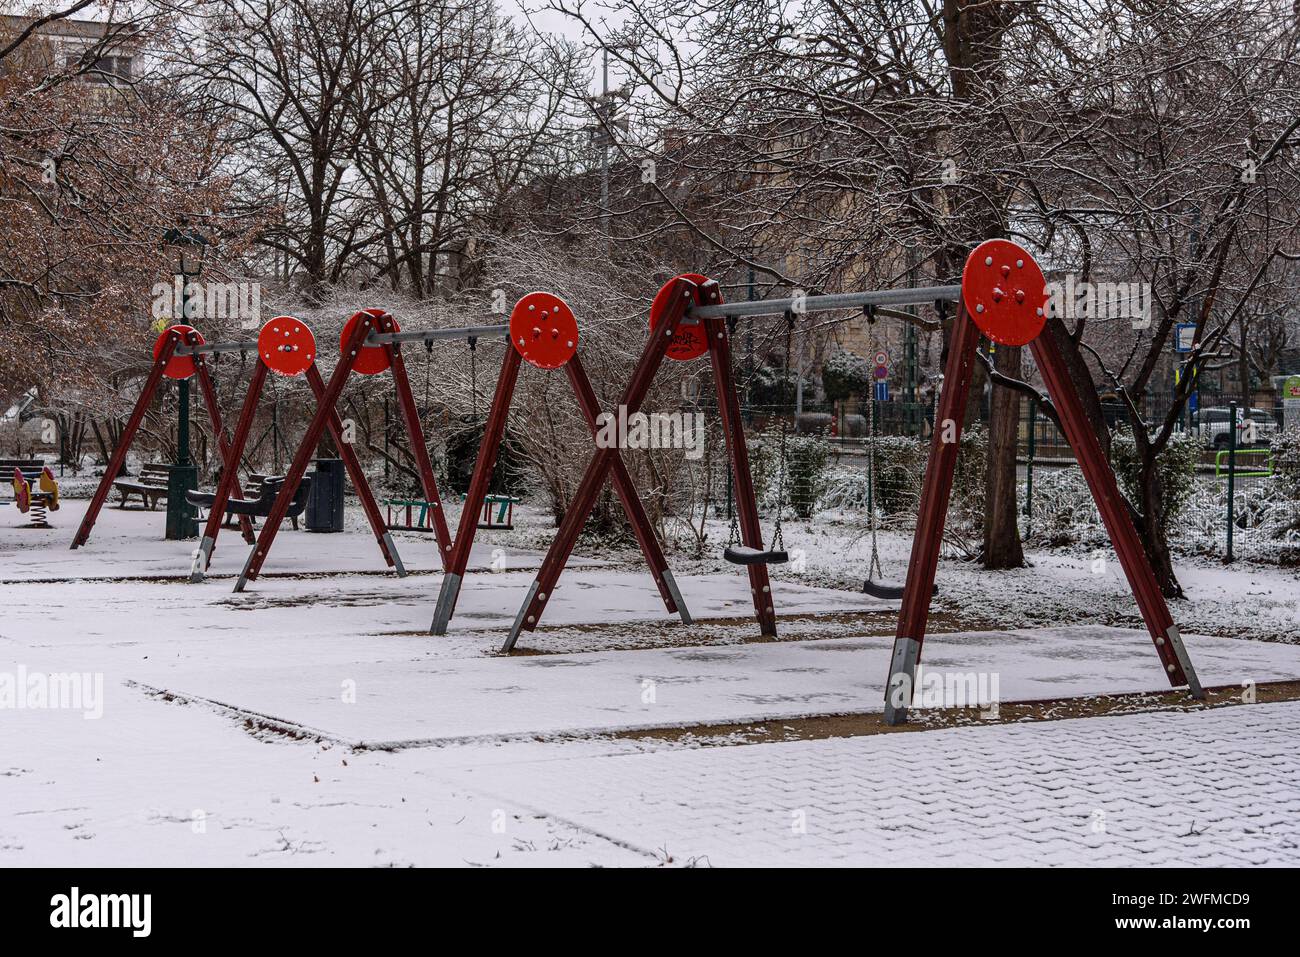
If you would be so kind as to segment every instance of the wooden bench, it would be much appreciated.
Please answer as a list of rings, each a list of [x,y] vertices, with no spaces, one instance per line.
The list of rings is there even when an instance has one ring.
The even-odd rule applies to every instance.
[[[242,487],[244,501],[256,500],[262,497],[266,481],[274,477],[251,472]],[[188,501],[200,509],[199,521],[205,520],[204,510],[210,506],[215,496],[215,492],[190,492],[186,494]],[[299,528],[298,519],[305,506],[305,496],[310,486],[310,477],[304,477],[302,484],[307,488],[301,492],[304,497],[301,508],[297,507],[299,495],[295,495],[294,506],[287,515],[295,531]],[[237,528],[236,511],[227,510],[224,519],[223,528]],[[255,513],[244,512],[253,518],[253,524],[256,528]],[[283,480],[282,476],[273,478],[277,484]]]
[[[119,507],[125,509],[132,494],[139,494],[144,508],[154,509],[160,499],[166,499],[169,479],[169,466],[161,463],[153,463],[142,466],[138,478],[119,478],[113,481],[113,487],[118,490],[122,497]]]

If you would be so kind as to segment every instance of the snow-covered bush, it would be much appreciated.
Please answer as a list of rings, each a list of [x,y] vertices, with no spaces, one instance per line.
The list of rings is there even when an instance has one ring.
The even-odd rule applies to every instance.
[[[1052,545],[1064,545],[1091,541],[1104,536],[1103,526],[1090,490],[1080,470],[1075,467],[1058,469],[1039,469],[1035,471],[1031,514],[1028,522],[1029,540]],[[1019,497],[1022,503],[1028,495],[1027,483],[1021,483]]]
[[[1156,467],[1163,486],[1164,520],[1167,526],[1171,526],[1188,504],[1195,488],[1195,470],[1200,454],[1199,441],[1193,432],[1176,433],[1158,456]],[[1112,435],[1111,461],[1123,493],[1135,505],[1141,502],[1140,465],[1135,438],[1127,426],[1119,426]]]
[[[829,456],[829,447],[824,437],[788,434],[785,439],[787,446],[787,500],[793,513],[802,518],[808,518],[812,516],[824,486]]]
[[[826,360],[822,372],[822,384],[827,400],[840,400],[865,393],[871,387],[871,371],[865,360],[851,353],[842,350],[834,353]]]
[[[775,406],[787,407],[793,402],[796,391],[796,383],[794,375],[790,372],[775,368],[767,364],[763,364],[755,368],[752,376],[748,382],[748,401],[754,407]]]

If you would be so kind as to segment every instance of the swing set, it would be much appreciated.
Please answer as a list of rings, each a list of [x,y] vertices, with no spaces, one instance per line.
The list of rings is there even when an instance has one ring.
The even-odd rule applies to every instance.
[[[879,581],[880,563],[874,540],[867,590],[882,597],[901,598],[902,603],[886,688],[885,719],[890,725],[905,721],[935,587],[936,571],[964,416],[980,335],[1010,347],[1028,345],[1099,510],[1171,687],[1186,687],[1195,699],[1205,695],[1107,462],[1088,421],[1058,345],[1044,330],[1048,292],[1042,271],[1027,251],[1007,240],[995,239],[979,244],[966,261],[960,285],[917,287],[724,304],[717,283],[699,274],[680,275],[661,288],[650,309],[650,336],[620,400],[626,416],[638,411],[664,358],[687,362],[709,353],[734,486],[740,545],[729,543],[723,557],[747,568],[756,615],[763,635],[776,636],[776,626],[767,565],[785,560],[778,520],[771,549],[763,547],[731,361],[729,330],[740,316],[785,315],[792,335],[791,314],[875,307],[957,302],[957,306],[923,488],[906,580],[901,589]],[[501,651],[511,651],[522,630],[534,630],[607,477],[623,465],[618,447],[597,448]],[[873,446],[872,481],[876,479]]]
[[[505,431],[508,413],[523,361],[542,371],[563,368],[578,406],[595,441],[600,413],[598,400],[578,354],[579,330],[573,312],[563,300],[547,292],[532,292],[520,299],[512,309],[508,329],[511,348],[507,350],[493,395],[483,437],[460,518],[453,554],[444,572],[430,633],[444,635],[456,606],[476,528],[483,527],[478,520],[482,510],[491,507],[487,493]],[[597,447],[591,461],[603,461],[601,476],[586,493],[591,496],[576,530],[580,531],[606,477],[610,478],[668,612],[679,614],[684,624],[693,622],[630,475],[616,450]],[[568,556],[567,550],[563,557],[548,555],[548,574],[553,571],[556,579]],[[574,521],[579,507],[576,499],[567,512],[562,529]],[[546,595],[535,582],[529,596],[544,602]],[[611,450],[615,455],[601,459]]]

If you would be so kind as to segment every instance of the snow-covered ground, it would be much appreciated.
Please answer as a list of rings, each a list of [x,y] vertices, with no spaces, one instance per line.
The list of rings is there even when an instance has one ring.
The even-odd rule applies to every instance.
[[[344,535],[282,532],[262,579],[235,595],[231,585],[247,551],[237,534],[224,531],[209,581],[184,583],[193,544],[161,541],[163,514],[107,509],[87,547],[67,550],[84,502],[68,501],[49,533],[16,528],[16,516],[0,510],[0,679],[77,672],[102,681],[102,696],[77,708],[0,707],[0,864],[396,864],[911,863],[1299,863],[1300,704],[1280,704],[740,746],[614,735],[619,732],[875,711],[881,706],[895,606],[845,589],[865,567],[865,543],[833,523],[788,525],[785,537],[804,561],[774,571],[783,642],[756,642],[746,578],[719,561],[670,558],[698,626],[690,629],[665,612],[646,572],[619,552],[584,557],[564,574],[541,628],[521,640],[522,655],[496,655],[551,531],[529,511],[515,533],[490,533],[478,543],[449,635],[426,635],[439,581],[431,536],[397,535],[411,577],[393,577],[354,514]],[[1139,624],[1113,557],[1043,553],[1028,571],[991,575],[946,559],[925,664],[936,672],[995,674],[1003,701],[1167,688],[1148,637]],[[1300,647],[1228,636],[1297,637],[1300,591],[1294,572],[1179,567],[1192,599],[1174,608],[1204,683],[1226,685],[1300,678]],[[882,538],[887,568],[901,578],[908,542],[893,534]]]

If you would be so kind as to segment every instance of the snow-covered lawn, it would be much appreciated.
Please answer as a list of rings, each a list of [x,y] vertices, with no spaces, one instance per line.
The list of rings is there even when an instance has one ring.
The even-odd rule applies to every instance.
[[[774,588],[784,642],[755,642],[746,578],[720,561],[670,558],[699,627],[689,629],[665,612],[645,571],[618,552],[580,558],[561,580],[541,629],[520,641],[527,654],[496,656],[550,532],[533,512],[517,533],[493,533],[479,541],[450,634],[426,635],[439,581],[431,536],[398,534],[410,578],[393,577],[355,514],[341,536],[282,532],[263,579],[241,595],[230,590],[247,546],[224,531],[210,580],[196,586],[183,582],[193,544],[160,541],[163,515],[108,509],[85,549],[66,548],[84,503],[68,501],[53,533],[24,530],[0,510],[0,677],[73,673],[102,676],[102,718],[87,720],[79,709],[0,708],[0,864],[414,864],[881,863],[1297,863],[1300,705],[1289,704],[700,749],[682,741],[610,738],[611,732],[872,711],[880,707],[890,645],[892,606],[843,588],[863,574],[866,544],[832,523],[790,525],[786,543],[804,552],[804,566],[776,569]],[[939,612],[972,625],[928,638],[924,663],[936,672],[996,674],[1003,701],[1167,688],[1149,639],[1139,625],[1114,558],[1046,552],[1026,571],[989,576],[955,560],[941,563]],[[1224,635],[1297,636],[1300,590],[1294,571],[1180,567],[1193,599],[1173,609],[1206,685],[1300,678],[1300,647]],[[908,542],[893,534],[882,539],[891,573],[901,578]]]

